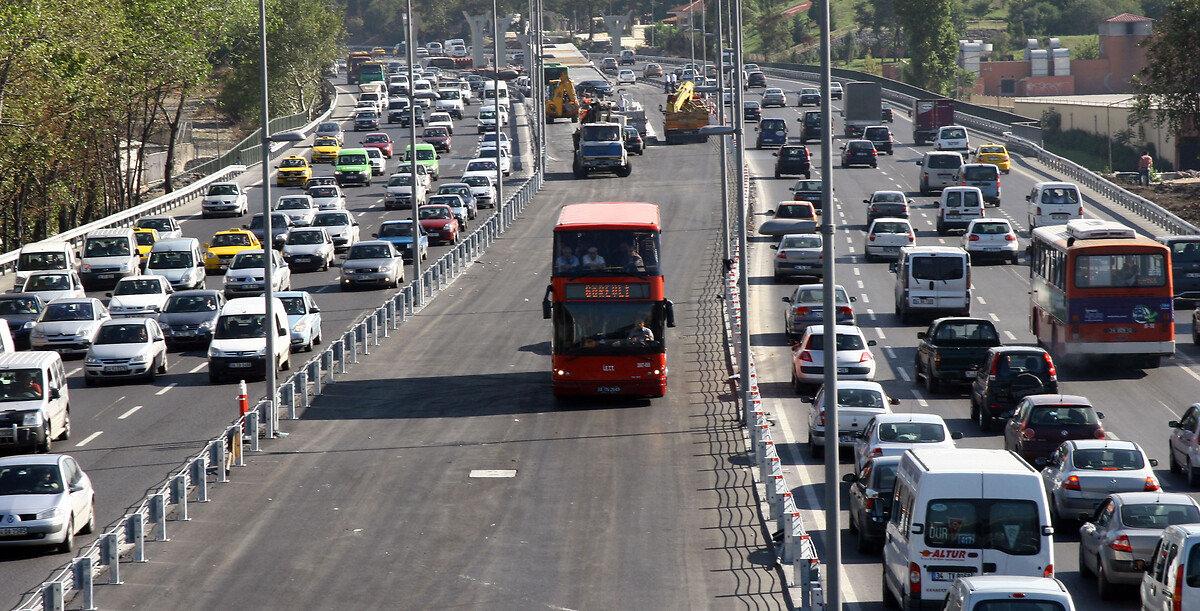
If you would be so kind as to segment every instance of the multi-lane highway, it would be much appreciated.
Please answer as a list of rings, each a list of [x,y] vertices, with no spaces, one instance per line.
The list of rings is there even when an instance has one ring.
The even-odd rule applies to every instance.
[[[84,387],[82,360],[66,360],[71,398],[72,439],[55,443],[52,451],[73,454],[94,482],[99,527],[107,526],[140,502],[144,494],[237,416],[237,384],[211,385],[206,370],[206,353],[203,349],[170,353],[169,372],[150,384],[138,383]],[[338,287],[339,267],[323,272],[297,273],[292,276],[292,289],[311,292],[322,310],[324,338],[337,337],[385,299],[383,291],[369,290],[344,292]],[[39,551],[5,551],[0,557],[7,578],[0,587],[0,597],[15,602],[23,592],[41,582],[51,570],[68,561],[68,556]],[[360,224],[361,239],[369,239],[384,220],[410,218],[410,210],[383,211],[382,196],[388,174],[404,170],[398,155],[387,162],[387,171],[369,187],[346,187],[346,207]],[[441,159],[441,183],[458,178],[477,147],[476,101],[456,123],[452,151]],[[208,242],[215,231],[240,227],[251,219],[249,215],[238,218],[201,219],[198,200],[171,212],[181,222],[184,235]],[[514,155],[525,155],[524,170],[514,171],[511,183],[531,169],[529,127],[525,113],[514,114]],[[353,132],[348,120],[355,102],[351,87],[340,86],[339,104],[331,119],[345,123],[347,145],[357,143],[366,132]],[[261,210],[261,166],[253,166],[236,181],[250,188],[251,214]],[[402,153],[409,129],[383,124],[380,130],[390,134]],[[308,156],[311,139],[273,154],[275,159],[292,154]],[[302,192],[299,188],[271,187],[271,197]],[[478,218],[468,224],[468,230],[495,213],[495,209],[481,209]],[[434,246],[429,249],[429,261],[435,261],[449,246]],[[223,276],[209,275],[206,286],[220,290]],[[314,175],[333,175],[332,166],[321,164],[314,169]],[[261,382],[251,382],[251,395],[267,394]],[[308,357],[300,353],[291,360],[302,364]],[[77,544],[88,544],[93,537],[80,537]],[[406,278],[413,278],[411,265],[406,268]],[[91,296],[104,298],[102,291]]]

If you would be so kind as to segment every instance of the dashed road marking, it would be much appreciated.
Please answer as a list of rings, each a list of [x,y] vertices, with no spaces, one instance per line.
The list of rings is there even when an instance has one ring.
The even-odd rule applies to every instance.
[[[859,267],[853,267],[852,269],[855,276],[860,276],[861,272]]]
[[[96,431],[76,444],[75,448],[76,447],[82,447],[86,445],[97,438],[102,435],[103,431]]]
[[[865,303],[870,303],[869,297],[866,293],[862,293],[864,294],[861,294],[861,300]]]
[[[977,296],[976,298],[978,302],[982,305],[987,305],[987,303],[982,296]]]
[[[867,307],[866,311],[868,315],[869,316],[873,319],[877,316],[873,309]]]
[[[923,398],[918,397],[917,402],[918,400],[918,404],[922,407],[928,407],[929,405],[927,401]]]
[[[1000,320],[998,316],[994,313],[993,312],[989,312],[989,316],[993,321],[994,322],[999,322]]]
[[[68,378],[69,377],[73,376],[78,373],[82,369],[79,367],[75,367],[66,374]]]
[[[175,387],[178,384],[173,382],[164,387],[155,393],[157,397],[165,394]]]
[[[207,363],[201,363],[189,371],[190,375],[198,372],[205,368],[207,365]]]
[[[865,285],[863,281],[862,280],[858,280],[857,283],[859,289],[865,289]]]
[[[887,356],[891,359],[895,359],[896,355],[893,348],[890,346],[884,346],[884,351]]]
[[[912,380],[910,376],[906,370],[901,367],[897,367],[897,371],[903,380],[907,382],[911,382]]]
[[[886,337],[881,327],[875,327],[874,329],[876,333],[880,339],[886,339]]]
[[[118,416],[118,420],[124,420],[138,411],[144,406],[140,405],[135,405],[135,406]]]
[[[1007,338],[1011,341],[1016,341],[1017,337],[1010,331],[1006,330],[1004,332]]]

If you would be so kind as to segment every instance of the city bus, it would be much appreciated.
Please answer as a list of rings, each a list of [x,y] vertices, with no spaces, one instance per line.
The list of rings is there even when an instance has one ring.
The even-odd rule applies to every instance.
[[[1057,358],[1081,356],[1115,356],[1135,365],[1156,368],[1162,356],[1172,356],[1175,350],[1170,253],[1168,247],[1119,223],[1094,219],[1074,219],[1065,224],[1035,228],[1029,249],[1031,285],[1030,329],[1039,343]]]
[[[666,393],[668,368],[665,329],[674,326],[673,304],[666,298],[661,264],[659,207],[653,203],[607,202],[564,205],[554,230],[551,279],[543,303],[543,317],[552,321],[551,378],[555,397],[608,395],[660,397]]]

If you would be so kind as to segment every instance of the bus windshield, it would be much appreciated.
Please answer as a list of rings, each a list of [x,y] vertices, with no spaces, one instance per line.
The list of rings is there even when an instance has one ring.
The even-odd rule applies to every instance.
[[[561,302],[556,304],[554,327],[554,350],[556,354],[569,355],[626,355],[663,353],[664,349],[664,305],[660,302],[607,302]]]
[[[657,231],[641,230],[586,230],[582,231],[561,231],[555,233],[553,273],[558,276],[627,275],[650,276],[660,275],[659,235]]]

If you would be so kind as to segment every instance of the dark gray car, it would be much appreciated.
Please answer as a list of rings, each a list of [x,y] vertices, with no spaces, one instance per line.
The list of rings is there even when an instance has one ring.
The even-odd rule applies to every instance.
[[[4,320],[8,324],[14,343],[14,347],[18,350],[29,350],[29,337],[33,321],[37,319],[45,305],[41,298],[36,295],[24,293],[11,293],[0,295],[0,320]]]
[[[188,344],[207,345],[212,337],[212,332],[222,307],[226,300],[219,290],[188,290],[173,293],[168,299],[158,317],[158,321],[169,347]]]
[[[272,242],[272,246],[277,249],[282,248],[286,240],[287,235],[292,226],[289,216],[280,212],[274,212],[271,218],[272,225],[271,229],[273,238]],[[250,223],[244,227],[252,232],[260,242],[265,242],[265,229],[263,221],[263,215],[259,213],[253,216]]]
[[[468,212],[467,219],[472,220],[476,218],[478,211],[478,203],[471,191],[471,185],[464,182],[458,182],[454,183],[446,183],[439,186],[437,193],[439,195],[451,194],[460,196]]]

